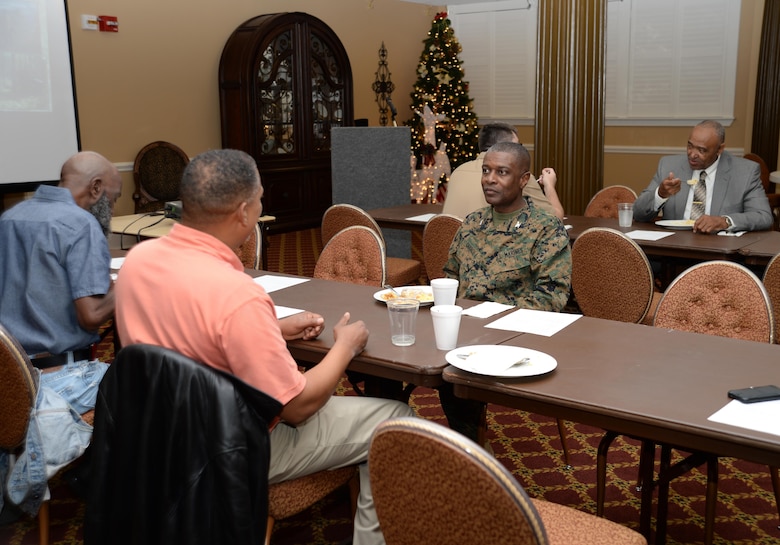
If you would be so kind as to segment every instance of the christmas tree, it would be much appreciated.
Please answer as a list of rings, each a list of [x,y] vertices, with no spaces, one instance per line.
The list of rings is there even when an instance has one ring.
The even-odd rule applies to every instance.
[[[417,158],[418,168],[434,158],[436,151],[443,147],[446,151],[452,169],[463,163],[474,159],[478,153],[478,119],[472,108],[472,102],[468,94],[468,82],[463,80],[464,75],[459,57],[462,48],[455,36],[446,12],[437,13],[426,39],[417,70],[418,78],[411,95],[412,101],[411,108],[416,114],[405,124],[411,127],[412,139],[412,152]],[[426,131],[424,115],[425,106],[429,107],[436,117],[435,142],[426,141]]]

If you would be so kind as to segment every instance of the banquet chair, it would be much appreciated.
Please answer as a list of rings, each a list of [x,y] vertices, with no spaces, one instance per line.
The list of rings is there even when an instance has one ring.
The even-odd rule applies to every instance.
[[[656,290],[651,266],[643,250],[623,232],[611,228],[594,227],[583,232],[572,245],[572,288],[575,299],[584,315],[598,318],[651,325],[654,313],[661,296]]]
[[[635,192],[629,187],[620,185],[613,185],[599,190],[591,199],[587,205],[583,214],[585,217],[608,218],[618,218],[617,204],[625,202],[632,203],[636,200],[637,196]]]
[[[234,251],[237,255],[245,268],[249,269],[264,270],[266,263],[265,255],[264,232],[263,233],[264,225],[258,221],[255,225],[248,239]]]
[[[374,231],[380,238],[384,247],[385,242],[382,231],[376,222],[369,214],[359,207],[349,204],[334,204],[326,210],[323,215],[321,227],[322,242],[324,247],[336,233],[347,227],[361,225]],[[417,284],[422,272],[420,262],[414,259],[394,257],[386,257],[386,282],[394,287]]]
[[[158,346],[136,344],[123,347],[101,381],[96,405],[93,437],[89,449],[89,491],[85,515],[84,543],[111,543],[119,545],[162,544],[261,543],[265,535],[268,510],[268,466],[270,458],[269,424],[281,413],[281,403],[230,374],[191,359],[174,351]]]
[[[764,160],[758,154],[749,153],[742,156],[746,159],[750,160],[759,164],[761,181],[767,197],[773,217],[773,230],[780,230],[780,194],[776,193],[776,184],[771,181],[770,176],[770,171]]]
[[[345,485],[349,485],[352,519],[354,519],[359,491],[359,479],[357,466],[353,465],[333,470],[324,470],[310,475],[269,485],[268,514],[266,529],[265,545],[269,545],[275,521],[282,520],[295,515],[307,509],[336,490]]]
[[[143,147],[138,153],[134,161],[133,174],[135,189],[132,197],[135,203],[135,213],[145,213],[163,209],[167,201],[178,200],[182,174],[189,161],[187,154],[179,147],[171,143],[163,141],[155,141]]]
[[[625,234],[614,229],[595,227],[585,231],[577,238],[572,246],[572,288],[575,300],[584,315],[598,318],[651,325],[654,313],[662,294],[655,291],[652,268],[643,250]],[[602,516],[606,487],[607,452],[610,446],[618,434],[608,429],[599,445],[597,453],[597,514]],[[641,487],[641,480],[636,484]]]
[[[726,261],[710,261],[697,264],[689,268],[672,281],[659,302],[653,325],[658,327],[760,342],[772,343],[774,338],[774,320],[771,303],[767,291],[755,274],[742,265]],[[718,459],[716,455],[704,452],[692,452],[672,466],[670,454],[675,445],[662,444],[658,483],[658,495],[657,534],[665,535],[669,485],[672,479],[703,464],[707,463],[707,480],[705,514],[705,544],[711,544],[713,539],[715,512],[717,499]],[[775,498],[780,498],[780,481],[777,477],[777,467],[770,467]]]
[[[769,262],[765,270],[762,281],[772,304],[774,323],[775,328],[774,333],[774,343],[780,343],[780,254],[776,254]]]
[[[408,417],[391,419],[380,424],[374,432],[369,448],[369,470],[376,511],[387,545],[447,545],[455,543],[467,543],[471,545],[539,545],[546,544],[571,545],[587,543],[633,545],[646,544],[646,539],[636,532],[613,522],[562,505],[530,498],[512,474],[493,456],[468,438],[434,422],[419,418]]]
[[[0,450],[13,454],[18,452],[24,445],[31,412],[35,406],[39,387],[39,373],[33,366],[27,354],[15,338],[0,324],[0,379],[3,400],[0,404]],[[41,504],[37,515],[39,527],[39,545],[49,545],[49,499]],[[94,416],[94,411],[89,411],[81,416],[90,425]]]
[[[432,217],[426,224],[423,232],[422,241],[423,258],[426,274],[429,280],[444,277],[443,268],[447,261],[450,246],[463,220],[456,216],[449,214],[439,214]]]
[[[383,287],[386,281],[385,247],[383,241],[375,231],[365,226],[352,226],[344,229],[335,234],[327,243],[323,249],[315,265],[313,277],[323,279],[379,287]]]

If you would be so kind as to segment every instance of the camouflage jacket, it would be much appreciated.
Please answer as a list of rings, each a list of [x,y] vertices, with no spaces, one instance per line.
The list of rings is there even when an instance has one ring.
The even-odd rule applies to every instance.
[[[515,305],[523,308],[561,312],[568,300],[571,282],[571,256],[568,233],[560,220],[556,217],[543,212],[526,199],[529,206],[518,211],[508,220],[495,222],[492,207],[486,207],[469,214],[454,238],[444,270],[447,276],[460,280],[458,296],[463,298],[491,301]]]

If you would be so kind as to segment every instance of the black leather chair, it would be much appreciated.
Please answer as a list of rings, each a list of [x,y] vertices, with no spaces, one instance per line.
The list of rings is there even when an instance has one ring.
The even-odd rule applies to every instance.
[[[120,351],[101,383],[96,407],[93,439],[88,451],[90,488],[85,518],[85,544],[186,545],[222,543],[256,545],[263,542],[268,511],[269,424],[282,410],[278,402],[234,377],[161,347],[146,345],[130,345]]]

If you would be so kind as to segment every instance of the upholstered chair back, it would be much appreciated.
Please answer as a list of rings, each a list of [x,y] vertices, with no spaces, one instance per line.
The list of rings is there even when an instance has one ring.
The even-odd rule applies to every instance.
[[[602,189],[595,194],[587,205],[583,215],[587,217],[610,218],[618,218],[617,204],[626,202],[633,203],[637,197],[636,193],[629,187],[620,185],[614,185]]]
[[[565,506],[530,498],[515,478],[496,458],[474,442],[450,429],[428,420],[412,417],[391,419],[380,424],[373,435],[369,450],[369,468],[376,511],[387,545],[447,545],[466,542],[471,545],[527,545],[588,543],[633,545],[646,544],[646,540],[638,533],[610,521]]]
[[[142,213],[164,209],[165,202],[179,199],[181,180],[184,169],[189,162],[189,158],[183,150],[174,144],[163,141],[156,141],[145,146],[138,153],[134,161],[133,175],[135,186],[133,197],[136,213]]]
[[[376,233],[384,247],[385,243],[382,231],[374,219],[365,210],[350,204],[334,204],[326,210],[323,216],[321,227],[322,242],[324,247],[339,232],[347,227],[358,226],[363,226],[372,230]],[[385,256],[385,281],[394,286],[401,286],[418,283],[422,267],[420,262],[415,259]]]
[[[774,342],[774,319],[768,293],[759,279],[748,269],[740,264],[724,261],[710,261],[694,265],[682,273],[669,285],[660,301],[655,317],[654,326],[761,342]]]
[[[352,226],[344,229],[331,238],[325,246],[318,259],[314,271],[314,277],[324,279],[380,287],[385,284],[386,275],[385,254],[384,244],[378,235],[372,229],[362,226]]]
[[[424,229],[422,242],[424,263],[426,274],[429,280],[444,277],[443,267],[447,262],[450,246],[456,234],[462,223],[462,219],[456,216],[448,214],[438,214],[428,221]]]
[[[772,305],[775,330],[774,335],[774,343],[780,343],[780,254],[773,257],[768,264],[763,277],[763,284],[766,290]]]
[[[262,232],[263,226],[261,223],[257,223],[251,233],[248,239],[241,245],[235,251],[245,268],[259,270],[263,268],[263,236]]]
[[[655,293],[653,273],[645,253],[635,242],[622,232],[613,229],[597,227],[586,230],[577,238],[572,247],[572,289],[576,301],[584,315],[626,322],[641,323],[653,311],[661,295]]]

